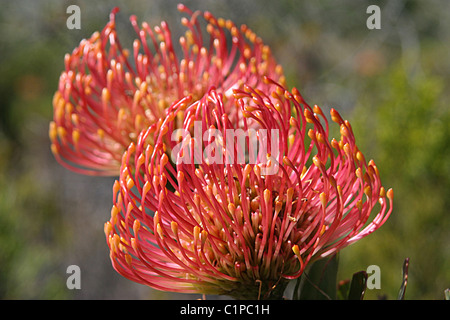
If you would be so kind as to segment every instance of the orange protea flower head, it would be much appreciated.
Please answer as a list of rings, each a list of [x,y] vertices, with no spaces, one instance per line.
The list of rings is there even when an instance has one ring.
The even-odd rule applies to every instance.
[[[134,15],[130,19],[137,35],[131,50],[122,47],[117,34],[115,17],[118,11],[117,7],[111,12],[110,20],[101,32],[95,32],[88,40],[82,40],[80,44],[72,53],[65,56],[65,68],[60,77],[58,89],[53,97],[54,118],[50,125],[51,148],[57,160],[63,165],[79,173],[97,175],[118,175],[122,154],[131,142],[135,142],[140,131],[156,124],[160,118],[166,116],[166,109],[173,103],[182,98],[197,100],[213,85],[228,100],[233,99],[232,90],[247,82],[259,88],[261,76],[266,75],[284,82],[282,69],[275,61],[268,46],[245,25],[237,27],[232,21],[214,17],[210,12],[191,11],[183,5],[178,5],[179,10],[187,14],[181,21],[188,31],[175,42],[167,23],[163,22],[152,29],[146,21],[140,25]],[[234,102],[224,101],[227,108],[234,108]],[[228,110],[232,119],[234,110]]]
[[[159,128],[151,128],[142,132],[136,142],[130,144],[122,159],[120,176],[113,186],[114,196],[111,218],[105,225],[105,232],[114,268],[125,277],[160,290],[190,293],[209,293],[230,295],[236,298],[280,298],[288,280],[298,278],[310,262],[330,255],[373,232],[385,222],[392,210],[393,191],[385,191],[380,181],[378,170],[373,161],[367,162],[355,143],[355,138],[349,122],[342,119],[336,110],[331,110],[331,119],[340,126],[341,139],[329,139],[328,120],[318,106],[310,107],[295,88],[290,92],[280,84],[267,78],[267,92],[249,86],[233,91],[239,110],[233,123],[225,113],[225,95],[213,88],[201,99],[189,105],[181,101],[173,105]],[[180,112],[182,116],[181,132],[173,131]],[[378,213],[372,216],[372,211],[378,202]]]

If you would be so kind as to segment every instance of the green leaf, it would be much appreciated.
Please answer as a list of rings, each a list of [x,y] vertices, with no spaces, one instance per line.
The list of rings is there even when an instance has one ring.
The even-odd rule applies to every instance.
[[[398,296],[398,300],[404,300],[408,278],[409,259],[410,258],[406,258],[404,261],[403,266],[403,279]]]
[[[337,279],[338,259],[336,255],[316,261],[312,265],[302,276],[301,283],[299,287],[300,292],[299,296],[300,300],[331,300],[336,299]]]
[[[339,281],[337,288],[337,299],[340,300],[347,300],[350,287],[350,280],[348,279],[344,280]]]
[[[361,272],[354,273],[351,281],[350,288],[348,295],[348,300],[363,300],[365,294],[367,282],[367,277],[368,279],[367,273],[364,271],[359,271]]]

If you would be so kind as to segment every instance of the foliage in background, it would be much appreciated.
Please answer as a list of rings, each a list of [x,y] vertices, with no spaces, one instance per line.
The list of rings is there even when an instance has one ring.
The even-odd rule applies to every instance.
[[[382,181],[395,189],[395,207],[394,212],[384,230],[359,246],[355,246],[353,254],[359,260],[383,261],[382,270],[401,270],[401,261],[406,257],[410,257],[410,275],[407,296],[428,299],[443,298],[443,290],[449,285],[450,279],[450,136],[450,110],[444,89],[446,85],[444,77],[430,74],[428,70],[423,73],[409,73],[398,63],[394,63],[386,73],[367,83],[366,93],[360,100],[354,112],[354,129],[360,138],[361,146],[379,163]],[[384,273],[383,286],[392,296],[398,286],[392,274]]]

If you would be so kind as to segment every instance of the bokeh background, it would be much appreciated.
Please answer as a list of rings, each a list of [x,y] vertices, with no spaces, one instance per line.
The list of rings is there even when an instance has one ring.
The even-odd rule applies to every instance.
[[[450,287],[450,77],[450,2],[445,0],[415,1],[351,1],[237,0],[225,1],[199,0],[183,2],[192,9],[210,10],[216,16],[232,19],[236,24],[246,24],[270,45],[274,54],[285,70],[289,86],[297,86],[310,104],[319,104],[325,111],[333,107],[352,123],[360,148],[368,158],[376,160],[384,185],[395,190],[395,209],[390,219],[380,230],[343,251],[340,256],[339,280],[351,278],[352,274],[374,264],[381,269],[381,290],[367,290],[366,299],[396,299],[401,283],[403,260],[409,256],[410,262],[406,299],[444,299],[444,289]],[[160,0],[97,1],[25,0],[12,1],[0,0],[0,299],[198,299],[198,295],[176,295],[156,291],[127,280],[116,273],[111,266],[103,229],[104,222],[109,219],[114,178],[102,178],[77,175],[59,166],[51,154],[47,127],[52,117],[51,100],[63,67],[63,56],[74,49],[82,39],[103,28],[113,7],[119,5],[118,28],[125,44],[134,37],[128,18],[132,14],[154,26],[166,19],[176,36],[181,30],[176,1]],[[381,30],[370,30],[366,27],[367,7],[376,3],[381,9]],[[66,9],[71,3],[81,7],[81,30],[68,30]],[[81,268],[81,290],[68,290],[66,268],[73,263]]]

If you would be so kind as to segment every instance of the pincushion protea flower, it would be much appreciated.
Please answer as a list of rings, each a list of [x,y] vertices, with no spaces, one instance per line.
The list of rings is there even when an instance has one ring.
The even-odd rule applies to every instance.
[[[275,61],[268,46],[245,25],[238,28],[231,20],[217,19],[210,12],[191,11],[183,5],[178,5],[179,10],[188,14],[190,18],[182,18],[182,23],[187,29],[185,35],[179,38],[179,47],[173,40],[168,24],[164,22],[152,29],[146,22],[139,26],[135,16],[129,18],[138,36],[134,41],[132,51],[123,48],[118,38],[115,19],[117,8],[111,12],[110,20],[101,32],[95,32],[88,40],[82,40],[80,44],[72,53],[65,56],[65,68],[60,77],[58,89],[53,98],[54,118],[50,125],[51,149],[57,160],[66,167],[79,173],[94,175],[118,175],[122,153],[131,142],[135,142],[140,131],[152,125],[157,125],[158,120],[166,115],[166,109],[174,102],[182,98],[198,100],[212,85],[226,97],[232,98],[232,89],[237,88],[244,82],[257,86],[262,75],[266,75],[283,81],[282,69]],[[206,32],[210,37],[205,40],[200,20],[202,16],[206,22]],[[234,103],[225,103],[227,108],[233,109]],[[230,118],[234,113],[229,109]]]
[[[288,280],[298,278],[310,262],[330,255],[373,232],[385,222],[392,210],[393,190],[385,191],[373,160],[367,162],[357,147],[350,123],[343,120],[336,110],[331,109],[331,119],[340,126],[340,140],[329,140],[328,121],[319,106],[310,107],[296,89],[289,91],[279,84],[266,78],[271,90],[266,93],[248,86],[233,92],[240,110],[238,122],[231,122],[225,112],[223,94],[212,89],[203,98],[188,106],[182,102],[173,106],[159,128],[142,131],[136,144],[130,144],[122,159],[120,176],[114,185],[114,203],[109,221],[105,223],[105,232],[113,266],[122,276],[157,289],[176,292],[225,294],[238,298],[280,298]],[[259,143],[270,141],[269,146],[258,150],[255,163],[240,163],[235,156],[233,162],[227,161],[227,155],[246,151],[251,154],[250,145],[244,151],[239,144],[225,145],[230,129],[241,129],[250,135],[251,128],[257,128],[256,137]],[[173,134],[174,122],[180,112],[184,115],[183,127],[188,134],[179,137]],[[275,130],[278,138],[262,141],[263,133]],[[192,137],[196,120],[201,124],[202,135]],[[177,154],[172,154],[172,162],[165,150],[181,144]],[[202,161],[194,161],[196,147],[202,147]],[[371,213],[378,202],[380,211],[371,218]],[[266,174],[261,173],[264,168],[278,168]],[[210,130],[218,130],[221,134],[212,135]],[[220,151],[222,162],[215,156]],[[214,161],[208,158],[208,154],[214,156]]]

